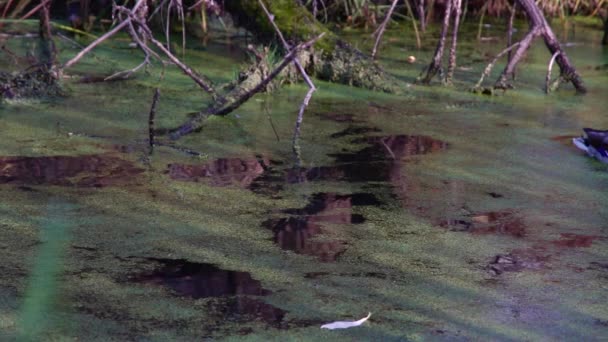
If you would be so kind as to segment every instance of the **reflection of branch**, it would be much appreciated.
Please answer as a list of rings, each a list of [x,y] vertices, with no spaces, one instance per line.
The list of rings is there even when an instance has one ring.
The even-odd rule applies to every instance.
[[[309,89],[300,106],[294,132],[292,147],[297,163],[301,164],[301,156],[298,142],[301,134],[301,125],[303,121],[303,114],[308,105],[313,93],[316,91],[316,87],[297,58],[295,58],[294,63],[309,87]],[[262,0],[258,0],[260,4],[280,39],[285,49],[289,52],[290,47],[284,38],[281,31],[274,21],[274,17],[267,9]],[[396,4],[397,0],[395,0]]]

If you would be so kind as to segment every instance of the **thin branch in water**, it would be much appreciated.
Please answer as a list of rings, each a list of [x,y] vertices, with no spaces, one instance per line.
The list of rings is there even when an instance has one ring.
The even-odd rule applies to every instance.
[[[460,20],[462,0],[450,0],[453,1],[452,15],[453,19],[452,34],[452,42],[449,55],[448,62],[448,66],[445,81],[443,81],[447,84],[452,84],[452,80],[454,72],[456,65],[456,54],[458,34]]]
[[[282,61],[269,75],[250,91],[246,93],[229,105],[216,111],[213,111],[209,114],[220,115],[225,115],[236,109],[254,95],[262,90],[275,78],[279,75],[286,66],[296,58],[299,51],[308,48],[325,35],[325,32],[324,32],[307,42],[299,45],[295,47],[286,55]]]
[[[263,104],[263,109],[266,114],[272,129],[278,142],[280,141],[280,138],[277,131],[272,119],[271,114],[271,110],[269,109],[268,102],[266,99]]]
[[[159,88],[156,88],[153,97],[150,111],[149,112],[148,124],[149,132],[149,154],[152,155],[155,143],[155,118],[157,106],[159,100],[160,94]]]
[[[384,20],[375,33],[376,37],[375,43],[371,54],[372,59],[375,59],[377,54],[378,48],[383,35],[387,25],[391,18],[394,10],[398,1],[399,0],[393,0],[393,1],[389,10]]]
[[[405,2],[407,11],[410,16],[412,20],[412,25],[415,33],[416,41],[416,45],[419,50],[421,47],[421,41],[420,34],[418,28],[418,24],[410,4],[407,0]]]
[[[52,0],[43,0],[42,2],[27,13],[20,18],[18,19],[20,20],[24,20],[30,17],[44,6],[46,6]]]
[[[552,70],[553,65],[556,59],[561,53],[561,51],[556,51],[552,56],[548,64],[547,73],[545,83],[545,91],[548,95],[550,93],[549,92],[553,90],[551,87],[550,82]]]
[[[300,166],[302,161],[301,156],[301,149],[299,143],[299,139],[301,135],[301,127],[303,120],[303,116],[304,112],[307,107],[312,96],[316,89],[311,87],[308,91],[301,104],[296,121],[292,143],[292,147],[296,160],[297,166]]]
[[[120,23],[111,30],[106,33],[94,41],[82,50],[75,56],[63,65],[61,68],[62,71],[67,69],[78,62],[81,59],[98,45],[112,36],[121,30],[128,25],[130,20],[126,19]]]
[[[262,8],[267,16],[285,48],[288,52],[291,48],[287,42],[284,38],[280,30],[274,21],[274,17],[268,10],[262,1],[263,0],[258,0]],[[312,81],[308,76],[303,67],[297,58],[294,60],[295,64],[308,86],[312,88],[316,88],[315,87]]]
[[[521,42],[517,42],[502,51],[497,55],[494,58],[486,67],[483,72],[479,80],[475,86],[474,89],[480,89],[481,85],[482,84],[484,79],[489,75],[492,69],[498,60],[504,55],[516,47],[520,45]]]
[[[513,30],[513,26],[517,8],[517,2],[514,2],[512,8],[511,7],[511,12],[508,24],[507,41],[507,46],[510,46],[512,43]],[[508,64],[511,60],[512,56],[512,52],[510,50],[507,57],[507,62]],[[515,77],[515,73],[513,73],[513,78]]]
[[[299,139],[301,135],[301,124],[302,126],[304,112],[307,107],[312,96],[316,89],[314,84],[299,61],[296,56],[294,63],[309,87],[309,89],[301,104],[296,121],[292,143],[292,147],[297,165],[301,164],[301,150],[299,144]],[[290,47],[284,38],[280,30],[274,21],[274,17],[267,9],[262,0],[258,0],[260,4],[274,28],[278,35],[285,49],[289,52]],[[396,4],[397,0],[394,0]]]

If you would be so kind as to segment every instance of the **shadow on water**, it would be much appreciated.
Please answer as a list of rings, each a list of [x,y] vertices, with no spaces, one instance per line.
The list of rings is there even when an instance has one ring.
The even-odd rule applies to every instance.
[[[206,179],[210,185],[223,187],[233,185],[246,188],[252,184],[254,180],[263,174],[266,170],[267,160],[254,158],[250,159],[228,158],[221,158],[205,164],[193,165],[179,164],[175,163],[168,166],[167,174],[174,180],[185,181],[198,182]]]
[[[236,186],[249,189],[257,193],[263,193],[276,197],[285,184],[294,184],[317,181],[378,182],[387,183],[394,187],[402,186],[402,168],[408,157],[440,151],[448,147],[448,143],[425,136],[393,135],[395,136],[374,136],[355,139],[353,143],[368,145],[357,151],[331,154],[335,161],[332,165],[309,168],[296,168],[280,169],[281,164],[259,156],[251,159],[223,158],[199,165],[170,164],[166,172],[172,179],[195,182],[204,181],[213,186]],[[311,196],[308,204],[303,208],[284,209],[280,211],[288,216],[266,220],[262,225],[274,232],[274,242],[282,248],[300,254],[315,256],[325,262],[335,261],[346,249],[346,242],[334,239],[320,239],[327,228],[336,229],[337,225],[359,224],[365,222],[365,217],[352,211],[353,206],[378,206],[382,204],[373,194],[357,193],[344,195],[332,193],[319,193]],[[342,136],[355,135],[378,131],[374,128],[358,127],[344,132]]]
[[[281,164],[260,156],[248,159],[234,158],[220,158],[207,163],[190,165],[177,163],[169,164],[166,172],[173,180],[196,182],[206,181],[213,186],[236,186],[261,191],[264,187],[276,190],[282,189],[282,183],[300,183],[308,181],[337,181],[360,182],[374,181],[385,182],[391,180],[392,175],[400,173],[400,166],[406,157],[435,152],[448,148],[448,144],[439,140],[424,136],[395,135],[391,136],[367,137],[353,141],[370,145],[356,152],[330,154],[335,160],[335,165],[307,168],[295,168],[282,171],[276,170]]]
[[[180,296],[185,296],[197,299],[202,298],[241,295],[246,295],[261,296],[270,294],[270,291],[263,289],[260,282],[252,278],[250,274],[246,272],[223,270],[211,264],[189,262],[182,259],[147,259],[158,263],[162,266],[149,274],[142,274],[135,277],[132,280],[139,283],[161,285],[168,287],[175,293]]]
[[[452,231],[462,231],[474,234],[492,234],[509,235],[514,237],[521,238],[526,236],[526,226],[523,221],[523,219],[513,212],[507,210],[503,211],[494,211],[470,215],[469,217],[457,219],[445,220],[440,223],[440,226]]]
[[[85,187],[100,187],[136,184],[136,175],[143,173],[143,169],[139,168],[129,161],[108,155],[100,155],[60,156],[26,157],[0,157],[0,184],[31,185],[51,185]]]
[[[315,256],[324,262],[334,261],[345,251],[347,246],[345,242],[333,239],[314,239],[325,231],[325,225],[331,225],[331,229],[336,229],[335,225],[359,224],[365,222],[365,217],[352,212],[353,206],[377,206],[383,204],[371,193],[357,193],[346,195],[331,193],[318,193],[311,196],[307,205],[303,208],[293,208],[281,210],[281,212],[292,216],[266,220],[262,225],[267,228],[272,230],[274,234],[274,242],[283,249],[292,251],[299,254]]]
[[[407,157],[441,151],[448,147],[448,143],[426,136],[392,135],[394,136],[379,136],[356,139],[353,143],[363,143],[369,145],[357,151],[330,154],[335,160],[335,165],[310,168],[303,168],[290,170],[287,175],[287,182],[292,183],[299,183],[307,181],[322,181],[375,182],[396,182],[400,179],[402,166]]]
[[[197,299],[205,298],[210,299],[207,303],[207,312],[220,326],[225,321],[241,323],[251,321],[261,321],[275,328],[283,328],[288,324],[283,320],[287,312],[264,302],[258,297],[269,295],[271,291],[264,289],[259,281],[252,278],[250,273],[220,269],[216,266],[211,264],[190,262],[182,259],[164,259],[148,258],[147,261],[159,264],[158,268],[151,272],[135,275],[129,280],[136,283],[162,286],[171,290],[175,295]]]

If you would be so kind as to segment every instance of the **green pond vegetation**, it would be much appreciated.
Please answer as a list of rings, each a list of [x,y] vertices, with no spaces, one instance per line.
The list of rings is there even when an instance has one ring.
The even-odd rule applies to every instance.
[[[552,25],[588,87],[587,95],[577,95],[569,84],[548,95],[542,91],[549,55],[541,41],[536,43],[519,66],[514,89],[490,98],[468,92],[492,57],[504,48],[504,27],[491,21],[482,32],[493,40],[477,41],[477,23],[465,23],[461,33],[457,68],[453,87],[411,85],[433,54],[435,39],[426,39],[419,50],[410,25],[391,26],[385,34],[378,63],[408,86],[402,94],[392,95],[320,81],[305,115],[300,142],[302,163],[296,168],[290,142],[299,105],[307,90],[304,84],[285,85],[274,92],[258,94],[227,117],[210,117],[201,130],[148,153],[148,114],[155,87],[161,90],[155,127],[173,129],[212,100],[175,67],[154,65],[128,80],[84,83],[85,77],[106,75],[138,65],[142,54],[129,48],[130,39],[122,34],[100,46],[67,73],[62,96],[49,99],[8,100],[0,105],[0,273],[0,340],[111,340],[188,341],[207,339],[247,340],[504,341],[539,340],[604,340],[608,323],[608,168],[574,149],[570,138],[580,135],[582,127],[607,128],[608,48],[600,46],[602,31],[575,21],[563,26],[555,21]],[[213,39],[204,43],[189,37],[183,60],[216,82],[228,82],[248,60],[243,39]],[[374,43],[367,31],[352,29],[340,36],[357,48],[369,52]],[[358,328],[332,331],[319,329],[323,323],[364,318],[371,311],[371,319]],[[23,54],[36,48],[37,38],[7,38],[2,44]],[[70,59],[80,48],[71,42],[57,38],[61,61]],[[1,70],[10,72],[11,56],[0,53]],[[435,36],[439,27],[432,25],[426,35]],[[416,56],[415,64],[405,62],[408,55]],[[500,63],[487,82],[495,81]],[[516,24],[523,33],[527,23]]]

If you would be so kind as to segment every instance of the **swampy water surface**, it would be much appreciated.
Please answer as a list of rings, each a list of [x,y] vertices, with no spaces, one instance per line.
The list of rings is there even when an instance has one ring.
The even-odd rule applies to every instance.
[[[65,96],[54,100],[10,101],[0,106],[0,340],[136,340],[151,341],[219,339],[244,340],[346,340],[504,341],[527,340],[600,341],[608,337],[608,168],[577,151],[569,141],[585,127],[607,129],[608,50],[599,46],[601,31],[578,27],[558,33],[590,90],[586,96],[577,96],[569,85],[548,96],[542,90],[549,53],[539,41],[519,68],[516,89],[492,98],[468,92],[493,54],[503,48],[503,40],[476,42],[475,33],[463,34],[454,88],[410,86],[402,95],[390,95],[320,82],[303,120],[299,166],[292,155],[291,138],[299,104],[307,89],[302,85],[288,85],[273,93],[258,95],[226,118],[211,118],[201,131],[147,153],[147,118],[154,87],[161,87],[156,127],[173,128],[211,100],[175,69],[167,66],[162,80],[159,65],[126,81],[95,82],[96,77],[138,65],[141,56],[128,48],[128,38],[104,45],[70,72]],[[216,81],[229,81],[246,58],[241,40],[216,39],[206,43],[189,41],[185,60]],[[388,31],[379,62],[406,82],[412,82],[432,53],[434,39],[418,51],[408,33]],[[362,327],[337,331],[319,329],[326,322],[357,319],[373,313]],[[3,42],[17,52],[34,48],[36,39],[22,38]],[[347,37],[362,49],[370,50],[369,32]],[[62,40],[61,59],[68,59],[79,49]],[[502,37],[502,27],[485,29],[484,36]],[[0,65],[11,66],[10,56],[2,53]],[[418,62],[408,65],[406,56],[416,55]]]

